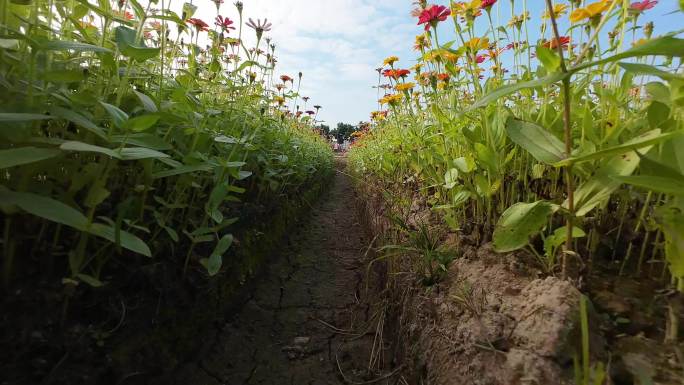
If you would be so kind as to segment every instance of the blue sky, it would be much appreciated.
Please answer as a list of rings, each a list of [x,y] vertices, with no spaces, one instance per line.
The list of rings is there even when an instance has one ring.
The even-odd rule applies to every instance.
[[[312,97],[308,105],[319,104],[323,107],[318,117],[333,127],[339,122],[355,123],[361,120],[368,120],[370,112],[377,108],[377,91],[371,87],[377,84],[377,69],[386,56],[395,55],[400,57],[399,67],[408,68],[415,63],[417,55],[412,49],[414,37],[422,31],[410,13],[413,6],[411,0],[243,0],[245,18],[266,18],[274,24],[270,34],[277,46],[276,55],[279,61],[275,74],[287,74],[295,78],[299,71],[303,72],[302,95]],[[667,14],[677,9],[677,0],[660,0],[659,4],[639,19],[639,25],[650,20],[655,20],[655,35],[681,28],[682,24],[676,22],[683,14]],[[531,15],[530,40],[537,41],[538,29],[545,2],[541,0],[527,0]],[[510,1],[501,0],[491,9],[495,25],[505,25],[510,17]],[[217,10],[211,0],[195,0],[195,5],[200,6],[196,16],[208,21],[213,21]],[[219,13],[236,20],[238,14],[231,0],[225,0]],[[440,42],[447,41],[453,36],[453,25],[450,20],[440,26]],[[487,32],[488,23],[483,15],[477,22],[477,32],[481,35]],[[522,13],[522,1],[517,0],[516,14]],[[449,1],[435,1],[446,6]],[[568,4],[568,0],[555,0]],[[183,3],[178,0],[178,9]],[[562,31],[567,25],[561,25]],[[174,8],[177,0],[173,0]]]

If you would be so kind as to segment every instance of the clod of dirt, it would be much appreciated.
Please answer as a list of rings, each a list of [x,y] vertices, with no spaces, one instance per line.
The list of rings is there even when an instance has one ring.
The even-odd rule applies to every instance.
[[[509,385],[524,384],[572,384],[572,357],[580,341],[579,303],[581,294],[568,282],[552,277],[536,280],[533,275],[526,275],[511,267],[513,255],[494,254],[488,246],[452,263],[446,279],[428,295],[407,296],[404,309],[402,330],[406,341],[415,341],[412,348],[405,354],[413,359],[412,371],[426,383],[437,385],[448,384]],[[591,335],[592,354],[601,355],[604,343],[599,335]]]

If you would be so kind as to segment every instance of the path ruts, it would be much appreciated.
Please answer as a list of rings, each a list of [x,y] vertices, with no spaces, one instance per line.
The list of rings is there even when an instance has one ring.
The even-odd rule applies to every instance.
[[[205,354],[195,362],[184,366],[174,377],[176,384],[207,385],[227,384],[302,385],[345,384],[345,380],[359,382],[370,379],[366,373],[375,332],[371,308],[362,298],[365,288],[363,281],[366,265],[363,260],[369,241],[365,236],[354,205],[354,190],[348,177],[337,171],[332,187],[313,205],[310,217],[293,232],[286,247],[272,258],[267,272],[259,278],[251,297],[239,312],[233,316]],[[344,158],[337,158],[336,165],[338,171],[344,171]]]

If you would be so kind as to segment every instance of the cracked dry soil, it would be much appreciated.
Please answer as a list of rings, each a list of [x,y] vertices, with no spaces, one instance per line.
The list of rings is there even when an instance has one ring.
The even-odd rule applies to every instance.
[[[367,251],[370,241],[363,229],[355,205],[355,193],[350,178],[338,171],[344,171],[345,159],[340,157],[336,161],[337,173],[327,194],[314,204],[309,218],[294,231],[285,247],[272,258],[268,270],[257,279],[250,297],[241,309],[233,315],[210,347],[195,362],[184,365],[173,377],[174,384],[213,385],[221,384],[234,385],[249,384],[278,385],[313,385],[359,383],[384,384],[390,377],[383,379],[380,369],[385,359],[377,354],[382,343],[382,336],[376,337],[379,314],[366,296]]]

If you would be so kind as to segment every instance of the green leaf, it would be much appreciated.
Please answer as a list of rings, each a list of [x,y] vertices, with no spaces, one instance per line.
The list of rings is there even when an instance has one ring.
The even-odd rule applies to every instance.
[[[506,130],[508,135],[512,141],[526,150],[536,159],[541,162],[548,164],[554,164],[560,161],[564,158],[564,143],[550,132],[539,126],[533,123],[515,119],[509,118],[506,123]]]
[[[103,128],[99,127],[91,121],[84,116],[72,110],[67,109],[55,106],[51,108],[51,113],[56,116],[67,120],[77,125],[86,129],[95,134],[99,137],[103,139],[107,138]]]
[[[120,159],[125,160],[134,160],[156,158],[169,158],[169,155],[149,148],[139,147],[127,147],[116,151],[120,154]]]
[[[479,143],[475,143],[474,147],[477,156],[477,160],[486,167],[487,171],[492,175],[498,171],[498,160],[496,154],[487,146],[483,144]]]
[[[185,20],[189,19],[189,18],[193,17],[193,16],[197,9],[197,6],[196,6],[191,3],[187,3],[187,2],[183,4],[182,11],[182,19]]]
[[[661,70],[654,66],[638,63],[626,63],[622,62],[617,64],[626,71],[641,75],[646,75],[655,76],[659,77],[664,80],[684,79],[681,75],[675,74]]]
[[[457,185],[458,183],[458,176],[459,174],[457,169],[455,168],[451,168],[445,173],[444,178],[445,182],[444,187],[447,189],[451,189]]]
[[[90,275],[80,273],[75,276],[78,278],[82,281],[91,286],[97,288],[97,287],[101,287],[104,285],[101,281],[94,277]]]
[[[662,229],[665,236],[665,253],[672,275],[680,279],[684,279],[684,209],[680,206],[678,207],[673,204],[669,204],[657,209],[657,214],[662,224]]]
[[[134,134],[120,135],[115,135],[111,137],[111,141],[114,143],[135,145],[136,146],[144,147],[156,150],[169,150],[173,148],[169,143],[165,142],[162,138],[154,134],[150,133],[132,133]]]
[[[115,150],[107,148],[89,144],[77,141],[70,141],[63,143],[60,147],[61,149],[66,151],[89,152],[94,152],[104,154],[117,159],[121,159],[121,155]]]
[[[88,222],[87,218],[81,212],[74,208],[54,199],[31,193],[25,193],[15,192],[8,190],[0,190],[0,201],[4,204],[14,205],[33,215],[83,231],[86,227]]]
[[[563,244],[567,238],[567,227],[560,227],[555,230],[553,234],[545,238],[544,243],[544,250],[546,255],[550,258],[552,250]],[[572,238],[581,238],[586,236],[586,233],[580,228],[576,226],[573,226],[572,231]]]
[[[619,182],[628,184],[643,188],[647,190],[659,192],[666,194],[684,196],[684,177],[678,178],[665,177],[661,176],[637,175],[639,176],[610,176]]]
[[[151,257],[151,251],[145,242],[136,236],[128,232],[121,230],[119,233],[120,246],[136,253],[149,257]],[[108,225],[97,223],[93,223],[87,231],[90,233],[108,240],[111,242],[116,244],[116,229],[113,227]]]
[[[540,61],[548,72],[551,73],[555,72],[560,66],[561,61],[560,58],[556,52],[542,45],[537,45],[536,50],[537,56]]]
[[[153,113],[159,112],[158,111],[157,107],[154,101],[147,95],[143,93],[136,90],[132,90],[138,97],[146,111]]]
[[[634,139],[626,142],[626,143],[591,153],[583,155],[567,158],[555,163],[554,166],[558,167],[565,166],[569,164],[589,161],[603,158],[614,155],[622,154],[634,150],[646,148],[682,135],[684,134],[684,130],[680,130],[668,133],[661,134],[659,128],[645,133]]]
[[[550,216],[557,210],[557,206],[545,201],[537,201],[532,203],[516,203],[504,212],[498,222],[494,231],[493,237],[494,249],[498,252],[507,252],[516,250],[526,246],[529,242],[529,237],[539,233],[548,222]]]
[[[244,61],[237,69],[237,70],[233,72],[240,72],[246,68],[249,67],[256,65],[258,65],[259,64],[255,61],[247,60],[249,61]]]
[[[98,52],[111,53],[112,51],[106,48],[99,46],[88,44],[71,41],[63,41],[57,40],[55,41],[49,41],[45,43],[40,44],[38,48],[43,50],[64,51],[70,50],[80,52]]]
[[[112,121],[117,128],[122,128],[125,123],[129,117],[126,113],[117,107],[113,105],[103,102],[99,102],[105,109],[108,113],[112,119]]]
[[[154,126],[159,120],[160,116],[156,114],[148,114],[139,116],[130,118],[124,123],[122,128],[129,130],[136,131],[143,131],[148,129]]]
[[[533,88],[548,85],[564,79],[571,74],[555,73],[543,77],[528,81],[514,83],[506,85],[489,92],[467,109],[469,111],[486,106],[500,98],[526,88]]]
[[[596,172],[576,189],[574,193],[574,207],[576,216],[584,216],[599,205],[607,202],[613,192],[619,188],[621,184],[613,178],[616,176],[622,176],[631,175],[638,166],[640,162],[639,156],[634,150],[630,152],[604,160]],[[568,206],[567,198],[563,205],[566,209]]]
[[[0,122],[18,122],[27,121],[42,120],[53,119],[53,117],[48,115],[28,113],[0,113]]]
[[[51,158],[59,155],[61,151],[53,149],[30,147],[22,147],[16,148],[0,150],[0,169],[12,167],[36,162]]]
[[[153,174],[153,178],[157,179],[177,175],[202,171],[205,172],[213,170],[216,166],[206,163],[195,165],[185,165],[169,170],[158,172]]]
[[[115,28],[115,40],[120,51],[124,55],[137,61],[141,62],[159,56],[160,48],[152,48],[145,46],[144,42],[136,42],[136,30],[123,26],[119,26]]]
[[[228,249],[232,244],[233,240],[233,236],[231,234],[227,234],[220,239],[211,255],[205,263],[205,266],[209,275],[212,276],[218,274],[222,265],[222,256]]]

